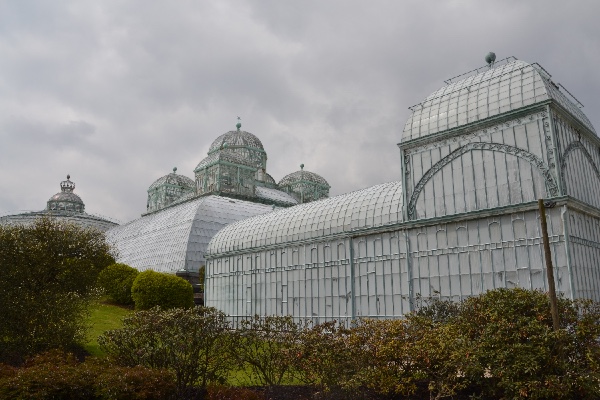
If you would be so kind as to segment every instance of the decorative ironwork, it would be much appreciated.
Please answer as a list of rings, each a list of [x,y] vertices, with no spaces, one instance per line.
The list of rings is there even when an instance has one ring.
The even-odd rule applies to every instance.
[[[517,156],[524,159],[541,171],[545,179],[547,191],[553,197],[559,195],[558,187],[555,179],[551,173],[551,171],[544,161],[537,156],[520,148],[504,144],[497,143],[475,142],[461,147],[457,149],[442,159],[430,168],[422,177],[415,187],[408,205],[408,213],[409,219],[412,219],[415,213],[416,202],[425,184],[439,171],[445,166],[454,160],[466,153],[473,150],[482,150],[497,151]]]
[[[591,165],[598,180],[600,180],[600,171],[598,167],[590,154],[583,144],[579,141],[572,141],[567,147],[564,152],[562,156],[561,167],[561,171],[560,171],[563,181],[565,181],[565,171],[568,158],[573,151],[577,150],[581,150],[584,155],[588,161]]]

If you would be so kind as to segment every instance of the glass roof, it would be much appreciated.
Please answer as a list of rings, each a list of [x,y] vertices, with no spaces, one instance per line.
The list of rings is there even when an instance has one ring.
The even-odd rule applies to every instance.
[[[400,182],[390,182],[350,193],[275,211],[229,225],[217,233],[210,243],[207,252],[212,255],[262,246],[287,243],[316,238],[320,239],[328,236],[398,223],[402,221],[402,190]]]
[[[331,187],[328,183],[324,178],[317,174],[309,171],[306,171],[302,169],[302,170],[294,172],[285,176],[279,183],[280,186],[290,185],[291,184],[302,181],[307,181],[317,183],[324,186]]]
[[[280,190],[265,187],[257,186],[256,189],[256,193],[257,197],[267,200],[275,201],[281,203],[286,203],[292,205],[298,204],[298,201],[290,195]]]
[[[566,109],[595,134],[593,126],[580,108],[576,105],[550,80],[551,76],[538,64],[529,64],[519,60],[515,60],[443,87],[430,95],[421,103],[410,108],[413,112],[405,124],[402,141],[405,141],[422,137],[474,122],[540,102],[551,99]]]
[[[174,171],[158,179],[153,183],[149,187],[148,191],[152,190],[165,184],[186,187],[191,189],[195,189],[195,183],[192,179],[180,174],[176,174],[176,168],[174,168]]]
[[[144,216],[127,224],[115,227],[107,232],[107,238],[117,251],[117,260],[140,270],[149,269],[166,272],[174,272],[184,269],[196,272],[204,261],[204,253],[207,245],[216,232],[229,223],[273,210],[271,206],[217,196],[206,196]]]
[[[253,148],[255,149],[264,151],[264,148],[260,140],[254,134],[244,131],[230,131],[226,133],[221,135],[216,139],[213,142],[210,147],[208,152],[209,154],[222,148],[226,143],[229,147],[233,147],[237,146]]]
[[[198,164],[194,170],[195,171],[201,170],[205,168],[209,167],[221,161],[242,165],[253,167],[255,167],[254,163],[246,157],[232,149],[227,148],[219,151],[211,153]]]

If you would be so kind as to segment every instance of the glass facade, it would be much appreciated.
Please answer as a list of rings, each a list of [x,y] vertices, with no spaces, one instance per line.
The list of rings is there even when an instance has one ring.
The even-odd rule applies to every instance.
[[[569,298],[585,297],[600,300],[600,270],[596,262],[600,254],[600,138],[570,94],[551,81],[551,77],[540,65],[511,60],[444,86],[412,109],[399,146],[401,157],[401,180],[273,212],[234,223],[218,232],[208,245],[205,301],[237,319],[257,314],[291,315],[298,319],[311,319],[317,323],[329,320],[348,322],[356,318],[400,318],[412,309],[417,296],[458,300],[492,289],[518,287],[547,290],[537,198],[552,199],[556,207],[546,210],[557,290]]]

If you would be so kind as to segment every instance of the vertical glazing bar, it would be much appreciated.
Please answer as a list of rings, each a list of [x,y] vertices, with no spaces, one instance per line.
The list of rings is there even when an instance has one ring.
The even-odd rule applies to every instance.
[[[352,321],[356,319],[355,293],[355,272],[354,249],[354,238],[350,236],[349,240],[350,250],[350,270],[351,278],[350,276],[351,284],[351,313]]]
[[[410,231],[408,229],[403,231],[405,239],[406,247],[406,257],[407,269],[408,289],[409,291],[408,296],[409,312],[413,311],[414,307],[413,303],[414,301],[413,283],[412,274],[412,260],[410,247],[409,234]]]
[[[568,210],[565,204],[561,209],[561,217],[563,225],[563,232],[564,238],[567,268],[569,277],[570,298],[573,300],[575,297],[575,293],[573,277],[573,273],[571,265],[571,247],[569,235],[569,227]]]
[[[554,123],[553,113],[551,111],[550,105],[546,105],[546,109],[549,121],[551,142],[554,148],[554,154],[555,166],[553,169],[558,182],[559,192],[560,195],[565,195],[564,184],[561,173],[560,168],[561,164],[562,156],[560,149],[560,143],[556,135]]]

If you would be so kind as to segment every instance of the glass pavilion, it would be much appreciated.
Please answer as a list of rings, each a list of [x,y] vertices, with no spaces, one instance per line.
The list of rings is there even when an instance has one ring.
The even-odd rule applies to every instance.
[[[416,296],[458,300],[495,288],[518,287],[547,290],[537,198],[551,199],[557,206],[546,210],[557,290],[570,298],[589,298],[600,300],[600,198],[600,140],[581,108],[581,104],[540,66],[509,58],[450,80],[422,102],[410,108],[412,112],[404,128],[400,148],[401,174],[399,181],[260,215],[230,224],[218,232],[208,244],[205,302],[238,319],[254,315],[291,315],[298,319],[349,321],[356,318],[398,318],[413,309]]]

